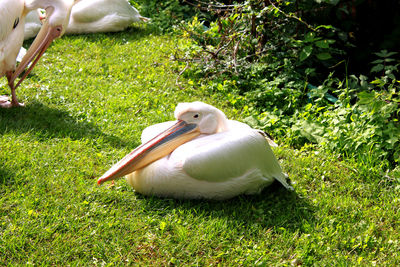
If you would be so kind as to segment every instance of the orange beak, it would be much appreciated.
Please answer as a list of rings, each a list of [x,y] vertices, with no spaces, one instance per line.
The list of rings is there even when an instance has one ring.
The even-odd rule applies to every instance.
[[[17,88],[32,70],[46,50],[50,45],[54,39],[58,38],[63,32],[62,26],[58,26],[54,27],[50,26],[46,20],[34,41],[26,53],[26,54],[22,59],[16,70],[14,71],[9,80],[10,86],[14,85],[15,80],[25,71],[23,75],[15,86],[14,88]],[[28,70],[26,68],[29,66]]]
[[[104,182],[118,178],[126,175],[144,167],[157,160],[167,155],[181,145],[196,137],[200,134],[197,124],[189,124],[184,121],[180,120],[172,126],[149,141],[139,146],[108,170],[104,175],[99,178],[97,182],[99,185]]]

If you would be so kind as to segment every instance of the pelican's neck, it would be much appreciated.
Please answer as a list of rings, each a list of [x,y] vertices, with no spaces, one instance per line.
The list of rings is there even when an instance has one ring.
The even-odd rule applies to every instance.
[[[215,110],[218,124],[216,133],[227,131],[229,130],[229,121],[224,113],[218,109]]]

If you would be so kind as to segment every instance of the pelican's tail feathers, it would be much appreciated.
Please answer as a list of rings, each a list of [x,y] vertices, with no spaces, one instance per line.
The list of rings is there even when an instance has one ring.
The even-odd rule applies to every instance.
[[[281,175],[275,177],[275,179],[279,181],[285,188],[291,191],[294,191],[294,188],[290,185],[288,183],[289,179],[287,174],[283,173],[281,173]]]

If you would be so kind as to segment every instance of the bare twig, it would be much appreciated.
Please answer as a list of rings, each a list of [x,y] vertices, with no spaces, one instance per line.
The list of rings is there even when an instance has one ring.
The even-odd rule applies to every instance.
[[[238,8],[244,6],[242,5],[232,5],[218,4],[214,4],[196,0],[193,1],[198,3],[197,4],[187,0],[184,0],[184,2],[195,7],[199,8],[200,10],[215,11],[221,12],[222,11],[232,11]]]
[[[179,73],[176,79],[176,84],[182,91],[183,89],[184,88],[180,85],[179,80],[179,79],[184,72],[186,71],[189,66],[189,61],[186,61],[186,65],[183,70]]]
[[[235,72],[236,74],[237,72],[237,54],[240,42],[240,41],[241,40],[237,41],[234,47],[233,54],[233,61]]]
[[[316,32],[317,30],[315,29],[310,25],[306,22],[302,20],[302,19],[298,17],[293,13],[287,13],[283,11],[279,8],[271,1],[269,1],[270,5],[276,10],[280,13],[287,17],[287,18],[291,18],[294,19],[303,24],[308,28],[313,31]]]

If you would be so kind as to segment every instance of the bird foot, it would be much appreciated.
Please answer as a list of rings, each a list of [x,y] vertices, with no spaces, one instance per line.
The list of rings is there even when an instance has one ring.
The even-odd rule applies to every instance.
[[[9,101],[9,97],[7,96],[0,96],[0,108],[6,108],[17,107],[21,107],[26,106],[22,103],[17,102],[19,101]]]

